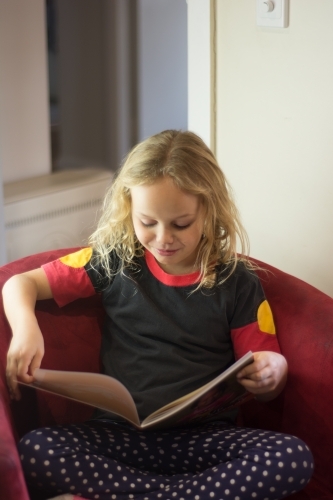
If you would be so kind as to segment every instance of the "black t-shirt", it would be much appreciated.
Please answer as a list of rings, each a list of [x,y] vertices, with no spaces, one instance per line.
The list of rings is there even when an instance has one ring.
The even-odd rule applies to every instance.
[[[103,269],[92,266],[91,253],[85,248],[85,257],[75,261],[69,256],[44,266],[55,298],[60,305],[80,297],[95,293],[101,293],[106,313],[101,349],[101,356],[104,372],[120,380],[132,394],[141,419],[168,403],[194,390],[213,379],[235,361],[233,331],[239,344],[236,351],[249,350],[252,344],[258,350],[278,350],[275,335],[262,332],[258,326],[258,311],[265,298],[259,279],[240,261],[235,271],[224,283],[213,288],[196,290],[199,273],[177,276],[169,275],[162,270],[149,252],[135,262],[134,266],[116,274],[111,281],[106,279]],[[114,252],[110,256],[114,270],[121,265]],[[65,291],[59,285],[70,278],[71,283]],[[216,269],[218,275],[226,270],[221,266]]]

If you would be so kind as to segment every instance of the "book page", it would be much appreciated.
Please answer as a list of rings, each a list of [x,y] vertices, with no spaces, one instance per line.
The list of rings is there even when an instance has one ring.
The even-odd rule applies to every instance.
[[[132,396],[123,384],[110,376],[94,373],[64,371],[40,369],[36,369],[34,373],[34,382],[30,384],[19,383],[65,397],[115,414],[125,419],[139,429],[160,428],[216,419],[224,412],[229,410],[251,396],[237,380],[236,375],[242,368],[253,361],[253,353],[249,352],[217,377],[198,389],[168,404],[151,414],[140,424],[138,413]]]
[[[140,427],[140,422],[137,410],[132,397],[129,392],[122,383],[115,379],[106,375],[95,373],[76,372],[52,370],[36,369],[34,373],[34,382],[28,385],[87,404],[118,415],[133,423],[136,427]]]
[[[242,368],[253,362],[253,353],[250,351],[217,377],[207,384],[187,395],[172,402],[158,410],[146,418],[142,423],[142,428],[157,427],[166,425],[181,425],[203,421],[207,421],[210,419],[216,419],[225,412],[228,411],[249,399],[253,397],[238,381],[236,375]]]

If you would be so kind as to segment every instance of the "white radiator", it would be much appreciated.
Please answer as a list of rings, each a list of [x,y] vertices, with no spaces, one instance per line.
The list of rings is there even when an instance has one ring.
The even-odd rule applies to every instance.
[[[112,179],[112,173],[104,170],[90,169],[82,169],[57,172],[16,182],[4,184],[5,225],[7,260],[9,262],[28,255],[48,250],[85,245],[97,222],[105,192]]]

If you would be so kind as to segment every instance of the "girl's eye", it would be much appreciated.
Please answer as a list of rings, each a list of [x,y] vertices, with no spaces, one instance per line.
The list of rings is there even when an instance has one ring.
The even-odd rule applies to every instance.
[[[189,227],[192,224],[187,224],[182,226],[180,225],[174,224],[174,227],[178,230],[183,230]]]
[[[141,220],[141,224],[145,227],[152,227],[157,223],[146,223],[142,221]]]

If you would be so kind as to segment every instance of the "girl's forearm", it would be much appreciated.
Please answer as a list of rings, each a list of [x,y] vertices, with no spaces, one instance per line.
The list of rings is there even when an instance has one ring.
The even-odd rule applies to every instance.
[[[21,275],[16,275],[10,278],[5,284],[2,292],[3,296],[4,310],[7,318],[12,330],[13,334],[17,332],[21,331],[20,325],[24,323],[27,320],[31,321],[35,316],[34,310],[38,294],[37,287],[34,280],[23,274]]]
[[[21,325],[23,321],[28,319],[31,321],[35,316],[34,312],[37,299],[38,300],[52,298],[52,292],[45,274],[41,268],[21,274],[15,275],[6,282],[3,288],[3,292],[4,308],[6,316],[15,335],[16,325]]]
[[[42,333],[39,327],[35,313],[35,306],[38,299],[48,298],[52,296],[51,292],[46,276],[43,271],[40,269],[34,271],[14,276],[7,281],[3,288],[4,310],[12,330],[13,335],[7,355],[7,361],[6,374],[8,387],[12,398],[16,399],[20,399],[20,392],[18,386],[18,380],[27,383],[32,382],[34,370],[40,366],[44,353],[44,341]]]

